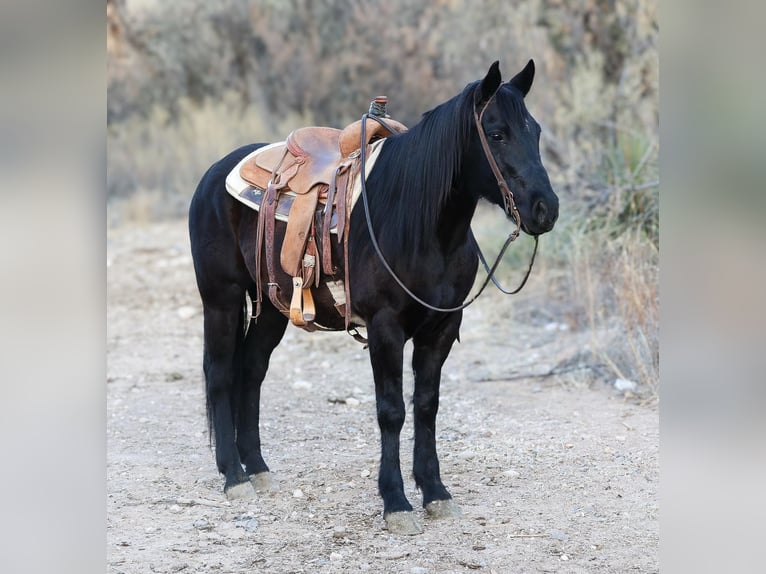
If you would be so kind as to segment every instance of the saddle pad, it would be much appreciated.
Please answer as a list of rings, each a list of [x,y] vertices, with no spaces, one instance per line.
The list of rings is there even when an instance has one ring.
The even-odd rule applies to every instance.
[[[227,192],[240,202],[257,211],[259,210],[264,194],[264,190],[249,183],[243,179],[240,174],[241,167],[252,158],[261,152],[265,152],[276,147],[284,145],[284,142],[277,142],[258,149],[244,157],[227,176],[225,183]],[[279,196],[276,212],[276,219],[287,223],[290,209],[297,195],[290,191],[283,191]],[[369,150],[365,160],[365,178],[370,174],[381,149],[386,140],[382,139],[375,142],[369,146]],[[361,181],[357,175],[352,183],[352,191],[351,210],[361,194]],[[333,213],[331,228],[331,233],[337,234],[337,216]]]

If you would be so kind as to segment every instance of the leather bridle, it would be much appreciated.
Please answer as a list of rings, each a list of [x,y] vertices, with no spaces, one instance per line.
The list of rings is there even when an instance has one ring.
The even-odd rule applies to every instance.
[[[538,246],[538,237],[535,235],[535,245],[528,269],[520,285],[513,291],[505,290],[496,279],[494,274],[508,246],[519,236],[521,229],[521,218],[515,204],[513,195],[504,179],[497,163],[491,151],[481,123],[484,114],[499,90],[500,85],[478,113],[474,104],[474,119],[484,153],[503,196],[504,211],[516,221],[516,229],[508,236],[492,266],[489,267],[472,233],[471,235],[479,258],[488,273],[478,292],[467,301],[457,307],[443,308],[434,306],[425,301],[412,292],[402,281],[393,270],[383,255],[374,233],[368,203],[365,180],[366,140],[366,122],[368,118],[377,121],[392,133],[396,133],[381,117],[370,113],[365,113],[362,117],[362,124],[360,154],[360,173],[361,193],[364,206],[366,221],[371,242],[384,267],[400,287],[414,300],[430,310],[441,312],[454,312],[464,309],[474,302],[482,293],[491,279],[496,286],[505,294],[516,294],[524,287],[531,272]]]
[[[505,180],[490,148],[481,122],[484,114],[502,86],[502,83],[484,105],[480,113],[476,112],[476,106],[474,106],[474,118],[481,145],[486,158],[495,177],[504,201],[504,212],[513,218],[517,225],[516,229],[512,232],[507,241],[511,242],[519,236],[522,224],[520,215],[516,207],[513,195]],[[494,275],[494,271],[497,265],[497,259],[491,270],[480,248],[477,240],[471,235],[479,258],[492,281],[499,290],[505,294],[516,294],[523,288],[529,278],[538,248],[538,235],[534,236],[535,244],[528,269],[520,285],[515,290],[506,290],[499,282]],[[502,255],[502,250],[498,260]]]

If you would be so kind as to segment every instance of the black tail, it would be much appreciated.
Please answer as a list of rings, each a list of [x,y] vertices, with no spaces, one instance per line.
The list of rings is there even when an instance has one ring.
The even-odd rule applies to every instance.
[[[245,338],[249,324],[249,310],[247,304],[247,292],[242,303],[242,312],[240,316],[237,328],[238,332],[232,365],[233,377],[232,387],[230,395],[231,405],[231,410],[233,415],[235,432],[236,433],[238,418],[238,408],[243,376],[242,367],[243,363],[242,356]],[[211,399],[211,395],[207,386],[208,377],[207,368],[207,352],[204,353],[203,370],[205,375],[206,385],[206,413],[209,442],[209,448],[213,448],[214,443],[213,420],[213,409]]]

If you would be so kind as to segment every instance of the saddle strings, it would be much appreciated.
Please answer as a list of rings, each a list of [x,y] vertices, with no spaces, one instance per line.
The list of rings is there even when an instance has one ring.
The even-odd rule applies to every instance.
[[[488,100],[478,116],[474,109],[474,116],[485,153],[503,194],[505,211],[514,217],[517,224],[516,229],[508,236],[491,268],[488,268],[486,261],[474,237],[473,240],[479,256],[487,271],[487,275],[478,292],[467,301],[457,307],[445,308],[437,307],[426,302],[410,290],[397,275],[386,260],[380,248],[373,230],[366,190],[365,171],[366,149],[366,123],[367,117],[374,120],[394,134],[393,129],[380,117],[366,113],[362,117],[360,155],[360,175],[361,192],[368,231],[373,246],[384,267],[399,286],[414,300],[428,309],[439,312],[453,312],[463,310],[475,301],[481,295],[491,279],[502,292],[508,294],[518,293],[526,283],[531,271],[537,250],[538,239],[535,235],[535,248],[527,271],[524,278],[518,288],[510,292],[503,289],[494,276],[496,270],[508,246],[519,236],[521,220],[513,200],[513,196],[501,176],[498,177],[499,170],[485,140],[481,124],[481,118],[498,91],[500,87]]]

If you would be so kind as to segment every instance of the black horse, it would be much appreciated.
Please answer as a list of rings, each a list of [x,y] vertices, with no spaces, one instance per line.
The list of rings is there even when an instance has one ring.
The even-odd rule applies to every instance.
[[[449,309],[460,305],[471,289],[479,266],[470,226],[477,204],[482,198],[505,209],[507,216],[532,237],[552,230],[558,215],[558,199],[553,191],[539,154],[540,127],[525,108],[524,99],[533,82],[534,65],[531,60],[520,73],[504,84],[496,61],[483,79],[467,85],[461,93],[425,114],[410,131],[388,137],[366,182],[371,229],[367,225],[364,207],[357,204],[351,214],[348,246],[351,310],[366,323],[381,436],[381,455],[378,485],[389,530],[412,534],[421,530],[404,493],[399,453],[405,410],[402,388],[403,350],[406,340],[413,339],[414,403],[414,479],[422,494],[423,506],[430,515],[455,515],[459,512],[441,478],[435,440],[441,368],[458,336],[463,311],[442,312],[428,309],[408,295],[383,267],[371,239],[371,232],[393,271],[410,290],[432,305]],[[260,387],[268,369],[271,354],[283,336],[288,320],[265,296],[258,320],[246,316],[246,297],[257,297],[253,261],[259,213],[237,202],[224,189],[224,179],[240,160],[263,144],[254,144],[237,149],[210,167],[197,188],[190,206],[189,225],[194,267],[204,309],[204,365],[208,420],[218,469],[225,477],[224,491],[229,498],[248,496],[269,482],[268,468],[262,457],[259,430]],[[329,301],[317,300],[317,323],[343,330],[344,323]],[[279,284],[290,290],[290,277],[278,270]],[[277,251],[284,235],[284,224],[277,222]],[[343,254],[334,238],[335,255]]]

